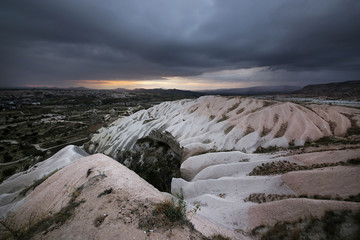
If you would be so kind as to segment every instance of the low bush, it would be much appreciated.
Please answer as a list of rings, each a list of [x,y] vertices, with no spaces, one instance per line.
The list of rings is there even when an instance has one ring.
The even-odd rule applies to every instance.
[[[161,213],[165,215],[168,219],[171,222],[182,221],[186,219],[186,206],[185,202],[181,200],[168,199],[164,201],[155,205],[155,208],[154,213],[157,214]]]
[[[232,240],[228,237],[224,236],[220,234],[215,234],[217,235],[213,235],[208,239],[211,240]]]
[[[162,202],[155,205],[154,214],[163,214],[167,217],[170,222],[177,222],[177,221],[181,222],[186,220],[186,203],[184,200],[183,191],[184,190],[180,189],[180,193],[177,195],[177,199],[175,200],[174,198],[168,199]]]

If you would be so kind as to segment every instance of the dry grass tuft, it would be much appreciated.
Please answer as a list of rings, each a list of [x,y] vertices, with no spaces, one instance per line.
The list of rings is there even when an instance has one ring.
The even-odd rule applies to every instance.
[[[221,118],[217,120],[217,123],[224,121],[230,118],[225,114],[223,114]]]
[[[212,240],[232,240],[228,237],[224,236],[220,234],[216,234],[211,236],[207,239]]]
[[[245,136],[255,131],[256,130],[249,125],[244,133],[243,137],[244,136]]]
[[[271,129],[266,128],[264,127],[261,133],[261,137],[263,137],[267,135],[271,132]]]
[[[231,126],[224,130],[224,133],[227,134],[236,126],[234,125]]]
[[[227,110],[227,114],[228,113],[236,109],[240,104],[241,103],[237,103],[235,104],[230,108]]]
[[[242,113],[242,111],[243,113],[245,109],[243,108],[239,109],[236,113],[238,115]]]
[[[279,115],[276,113],[274,116],[273,121],[275,125],[277,123],[279,119]]]
[[[287,121],[286,123],[283,123],[278,131],[275,135],[274,137],[277,138],[284,136],[285,133],[287,129],[288,125]]]

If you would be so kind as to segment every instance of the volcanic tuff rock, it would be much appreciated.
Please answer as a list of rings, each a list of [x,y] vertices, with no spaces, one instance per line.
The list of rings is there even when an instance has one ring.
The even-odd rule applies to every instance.
[[[170,183],[172,194],[182,194],[187,202],[189,217],[196,228],[207,236],[218,232],[235,239],[255,239],[261,237],[251,234],[261,226],[272,227],[282,220],[299,225],[327,215],[327,211],[348,211],[341,228],[333,228],[339,239],[347,237],[357,231],[355,222],[349,218],[349,212],[360,211],[359,195],[360,167],[359,163],[360,147],[358,140],[360,120],[360,109],[323,105],[300,105],[288,102],[267,101],[248,98],[229,98],[209,96],[193,100],[166,102],[116,121],[107,128],[101,129],[86,146],[90,152],[102,152],[138,171],[140,175],[167,189]],[[101,154],[96,154],[77,161],[55,173],[10,208],[14,211],[10,219],[16,219],[15,224],[25,224],[37,217],[50,216],[59,211],[76,195],[81,204],[74,211],[74,216],[62,226],[54,226],[34,237],[45,239],[74,238],[75,234],[84,238],[94,237],[98,239],[119,237],[126,240],[130,236],[140,238],[147,234],[138,228],[142,215],[152,216],[150,209],[156,202],[165,199],[160,192],[120,164]],[[187,238],[200,239],[201,235],[186,228],[185,235],[178,229],[173,231],[171,236],[159,228],[159,232],[150,232],[154,238]],[[253,153],[268,147],[279,151],[272,153]],[[343,142],[339,145],[323,142],[330,139]],[[331,238],[330,233],[322,232],[320,236]],[[296,145],[301,146],[307,142],[307,148],[296,149]],[[312,143],[320,138],[324,145]],[[42,164],[52,163],[50,158]],[[52,172],[45,167],[42,172]],[[286,150],[290,145],[295,151]],[[289,232],[296,231],[290,225]],[[68,159],[66,153],[62,159]]]
[[[342,107],[317,105],[305,106],[289,102],[268,101],[250,98],[205,96],[194,100],[184,100],[162,103],[147,110],[142,110],[126,118],[120,119],[114,122],[107,128],[100,129],[99,133],[94,135],[87,147],[90,152],[101,152],[121,161],[122,151],[131,150],[138,140],[148,136],[154,130],[172,135],[182,148],[182,161],[193,155],[209,152],[237,150],[247,153],[252,153],[259,147],[287,147],[292,144],[297,145],[304,145],[306,141],[314,141],[327,136],[343,136],[352,125],[352,121],[358,128],[360,124],[360,110]]]
[[[162,215],[154,216],[152,212],[155,208],[155,204],[165,200],[164,195],[133,172],[116,161],[102,154],[94,154],[94,155],[82,158],[63,168],[51,176],[31,192],[5,222],[6,226],[19,234],[23,231],[27,231],[28,227],[38,222],[36,230],[30,231],[25,235],[26,239],[62,239],[165,239],[202,239],[202,235],[198,232],[190,229],[188,225],[163,225]],[[0,239],[6,239],[6,230],[0,223]]]
[[[145,163],[149,154],[139,151],[138,143],[152,135],[154,131],[167,137],[157,137],[157,140],[169,145],[168,149],[179,149],[173,146],[175,139],[181,151],[179,155],[181,177],[172,178],[171,189],[173,194],[183,193],[189,205],[189,209],[200,207],[195,216],[211,221],[217,225],[233,231],[232,237],[241,239],[245,237],[242,233],[250,231],[260,225],[271,226],[287,217],[291,220],[302,218],[310,218],[312,213],[319,217],[323,216],[327,210],[347,209],[355,211],[360,209],[360,204],[356,202],[344,202],[344,199],[351,199],[360,193],[355,183],[359,182],[360,168],[347,160],[360,155],[359,145],[353,145],[349,150],[338,150],[330,147],[322,148],[320,152],[305,153],[299,152],[286,152],[286,148],[300,146],[322,139],[344,139],[359,132],[360,120],[360,109],[323,105],[301,105],[289,102],[266,101],[252,98],[206,96],[193,100],[183,100],[172,102],[165,102],[149,109],[140,111],[126,118],[120,119],[93,136],[87,147],[92,152],[102,152],[130,166],[133,159],[124,157],[123,153],[128,152],[137,155],[136,162]],[[288,214],[278,218],[272,218],[274,212],[279,212],[286,206],[295,206],[303,203],[305,211],[299,211],[295,208],[287,207]],[[267,148],[282,149],[284,152],[255,154],[255,150],[263,150]],[[153,149],[157,158],[150,161],[157,162],[161,157],[161,151]],[[201,228],[195,218],[193,222],[196,228]],[[253,199],[264,197],[259,203]],[[311,184],[304,179],[312,179]],[[265,201],[276,201],[269,204]]]
[[[19,194],[26,188],[30,186],[35,182],[39,180],[53,172],[64,167],[73,162],[83,157],[88,156],[86,152],[79,147],[73,145],[69,145],[61,150],[51,157],[45,161],[39,163],[35,165],[26,171],[15,174],[3,182],[0,186],[0,214],[5,215],[18,200]]]

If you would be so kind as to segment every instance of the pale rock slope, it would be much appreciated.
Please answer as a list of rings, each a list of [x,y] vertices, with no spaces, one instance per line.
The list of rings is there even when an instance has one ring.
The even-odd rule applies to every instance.
[[[172,102],[165,102],[146,110],[142,110],[126,118],[120,119],[114,122],[107,128],[100,129],[99,133],[93,136],[89,148],[89,152],[100,152],[118,159],[122,151],[130,149],[138,139],[145,137],[153,130],[158,130],[170,133],[179,143],[183,150],[183,159],[194,155],[211,151],[221,151],[238,150],[243,152],[252,153],[260,146],[265,147],[274,146],[287,147],[291,144],[302,145],[307,141],[314,141],[326,136],[343,136],[351,125],[348,115],[353,115],[354,119],[359,119],[360,113],[358,109],[317,105],[306,107],[294,103],[286,102],[266,101],[257,99],[236,97],[231,98],[211,96],[206,96],[193,100],[183,100]]]
[[[360,156],[359,145],[350,150],[333,151],[293,154],[285,150],[290,146],[301,146],[307,142],[313,142],[324,137],[345,137],[349,129],[354,129],[360,126],[360,109],[322,105],[301,105],[288,102],[267,101],[251,98],[206,96],[193,100],[184,100],[163,103],[146,110],[140,111],[126,118],[117,120],[107,128],[103,128],[92,139],[88,146],[89,152],[100,152],[127,163],[121,154],[125,151],[137,151],[135,145],[139,139],[147,138],[154,130],[167,135],[171,134],[181,147],[181,178],[172,178],[171,190],[173,194],[183,193],[189,205],[189,209],[199,207],[196,217],[210,221],[218,226],[232,231],[232,237],[240,239],[247,238],[252,229],[260,225],[272,226],[278,221],[310,217],[313,210],[319,218],[328,210],[349,209],[355,211],[360,209],[360,204],[355,202],[346,202],[342,199],[359,194],[360,190],[356,184],[360,179],[360,166],[348,165],[348,159]],[[260,204],[248,198],[255,194],[271,195],[284,197]],[[259,147],[266,148],[271,146],[284,148],[283,152],[259,154],[254,153]],[[260,168],[279,169],[276,173],[261,173],[253,171]],[[320,195],[327,195],[333,200],[317,200],[312,196],[315,192]],[[197,229],[202,229],[195,217],[193,223]],[[325,164],[311,168],[315,164]],[[140,162],[145,160],[140,156]],[[281,212],[286,208],[286,214]],[[300,204],[302,208],[296,208]]]
[[[95,154],[80,159],[55,173],[28,195],[21,206],[9,216],[6,222],[11,228],[19,230],[26,229],[29,225],[45,219],[54,217],[72,201],[79,203],[73,210],[73,214],[62,224],[54,220],[45,230],[36,233],[31,239],[158,239],[203,239],[199,232],[191,230],[188,226],[169,226],[157,227],[162,221],[152,214],[155,204],[163,201],[166,197],[154,187],[141,178],[135,173],[116,161],[102,154]],[[0,238],[5,236],[6,232],[0,232]]]
[[[89,155],[79,147],[73,145],[69,145],[58,152],[54,155],[48,159],[42,162],[38,163],[26,171],[14,174],[14,175],[4,181],[0,186],[0,214],[5,215],[19,199],[17,199],[20,192],[38,180],[61,168],[62,168],[75,161]]]

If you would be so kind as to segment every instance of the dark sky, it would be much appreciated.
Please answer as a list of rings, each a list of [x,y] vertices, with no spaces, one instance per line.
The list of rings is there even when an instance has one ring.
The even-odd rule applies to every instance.
[[[191,89],[202,89],[265,85],[301,85],[360,79],[360,0],[354,0],[155,0],[0,0],[0,87],[29,86],[56,86],[65,87],[82,86],[99,88],[120,87],[155,87]]]

